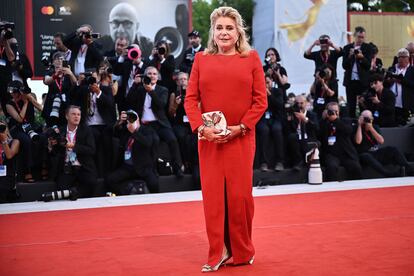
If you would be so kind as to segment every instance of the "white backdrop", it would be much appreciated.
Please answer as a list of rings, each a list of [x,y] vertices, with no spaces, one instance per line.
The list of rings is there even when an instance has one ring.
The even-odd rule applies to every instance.
[[[308,93],[313,80],[314,62],[303,57],[304,51],[322,34],[328,34],[336,45],[343,46],[347,43],[346,38],[347,21],[346,12],[346,1],[342,0],[296,0],[292,1],[286,0],[261,1],[257,0],[253,17],[253,37],[254,45],[263,59],[266,48],[275,47],[279,52],[282,59],[281,64],[286,68],[291,86],[288,92],[294,92],[295,94]],[[339,83],[339,94],[344,95],[344,89],[342,85],[343,78],[342,59],[339,59],[337,68]],[[315,46],[313,51],[319,50],[319,46]]]

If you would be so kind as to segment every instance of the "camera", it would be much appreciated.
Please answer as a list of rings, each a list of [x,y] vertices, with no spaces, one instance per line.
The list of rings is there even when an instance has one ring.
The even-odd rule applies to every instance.
[[[151,78],[145,75],[146,76],[143,76],[142,80],[143,84],[148,85],[152,84],[151,83]]]
[[[373,88],[369,88],[369,89],[362,93],[361,97],[363,97],[364,101],[367,102],[371,102],[371,98],[376,96],[376,92]]]
[[[93,77],[91,72],[86,72],[84,73],[85,77],[85,82],[87,85],[91,85],[97,83],[97,81],[95,77]]]
[[[80,35],[86,39],[91,39],[89,38],[96,39],[100,38],[100,34],[98,33],[84,32],[83,31]]]
[[[321,78],[325,78],[326,77],[326,73],[325,70],[321,70],[317,72],[319,72],[319,77]]]
[[[300,108],[298,104],[296,103],[291,104],[287,103],[285,105],[285,109],[287,113],[292,115],[293,114],[296,112],[300,112]]]
[[[359,49],[355,49],[354,51],[354,55],[358,55],[360,52],[360,50]]]
[[[39,134],[34,131],[30,123],[25,123],[21,126],[23,130],[31,139],[31,140],[35,142],[39,141],[40,137]]]
[[[12,22],[2,21],[0,23],[0,34],[3,30],[5,31],[4,35],[4,39],[8,40],[9,39],[13,38],[14,36],[12,31],[15,27],[15,23]]]
[[[327,111],[327,115],[330,116],[337,115],[337,112],[334,110],[328,109]]]
[[[166,52],[166,48],[164,47],[159,47],[158,46],[157,51],[159,55],[164,55]]]
[[[399,81],[403,80],[404,76],[405,75],[395,73],[395,72],[390,70],[386,72],[386,76],[385,78],[389,79],[389,78],[397,80],[401,80]]]
[[[69,65],[67,60],[63,60],[62,63],[62,67],[67,68],[69,68]]]
[[[327,44],[328,43],[328,39],[324,38],[326,39],[319,39],[320,44],[322,45],[323,44]]]
[[[56,140],[58,145],[63,146],[64,146],[67,144],[67,140],[66,137],[62,136],[60,132],[58,132],[58,126],[54,125],[46,130],[46,135],[49,140],[49,138],[55,140]]]
[[[371,123],[371,119],[368,117],[363,117],[363,122],[366,123]]]
[[[22,85],[24,86],[20,87],[19,92],[23,94],[30,94],[31,92],[31,88],[27,86]]]
[[[59,95],[56,95],[52,103],[52,108],[50,113],[50,117],[54,117],[59,118],[61,104],[62,102],[61,97],[60,99]]]
[[[127,120],[130,123],[134,123],[138,118],[138,116],[136,112],[132,110],[128,110],[127,112],[126,110]]]
[[[7,127],[6,125],[2,124],[0,124],[0,133],[4,133],[6,131]]]
[[[45,202],[48,202],[53,200],[64,199],[77,200],[79,195],[78,191],[77,191],[76,187],[73,187],[67,190],[61,190],[50,192],[43,193],[41,196],[41,200]]]
[[[142,53],[140,49],[133,46],[129,46],[128,48],[127,46],[128,51],[128,55],[127,55],[130,60],[136,60],[140,58],[142,54]]]

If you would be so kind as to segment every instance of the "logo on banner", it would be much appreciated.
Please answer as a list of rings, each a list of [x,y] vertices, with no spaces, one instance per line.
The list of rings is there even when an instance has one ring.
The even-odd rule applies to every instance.
[[[59,11],[58,13],[59,15],[63,15],[67,16],[72,15],[71,11],[71,7],[65,6],[61,6],[63,7],[59,7]]]
[[[51,6],[43,6],[41,9],[41,13],[44,15],[53,15],[54,11],[54,8]]]

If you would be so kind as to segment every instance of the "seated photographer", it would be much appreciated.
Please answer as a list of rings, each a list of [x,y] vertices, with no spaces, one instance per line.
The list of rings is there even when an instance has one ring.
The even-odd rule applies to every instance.
[[[15,177],[16,173],[16,162],[15,157],[19,151],[20,142],[16,139],[12,139],[9,133],[6,122],[0,121],[0,186],[0,203],[5,203],[12,202],[16,200],[16,194],[15,187],[16,181]]]
[[[170,93],[175,90],[176,85],[174,81],[173,76],[175,68],[175,59],[173,55],[171,55],[170,45],[165,41],[162,40],[156,43],[156,45],[153,49],[152,54],[149,58],[149,66],[152,66],[158,69],[159,73],[159,84],[167,88],[170,96]]]
[[[70,67],[64,59],[62,52],[58,52],[53,55],[53,63],[49,71],[45,75],[43,83],[48,86],[48,91],[42,112],[42,116],[45,120],[48,127],[51,127],[55,125],[60,126],[66,123],[65,118],[65,109],[70,99],[70,92],[76,84],[77,80]]]
[[[126,100],[129,107],[129,109],[136,111],[141,119],[142,124],[151,126],[156,132],[160,138],[168,144],[171,153],[173,169],[177,177],[183,177],[183,166],[178,142],[167,116],[166,112],[168,100],[168,92],[167,88],[157,84],[158,78],[158,70],[154,67],[150,66],[145,69],[145,74],[142,85],[133,85]]]
[[[410,55],[407,49],[403,48],[398,51],[398,62],[393,66],[388,69],[384,83],[385,86],[390,88],[390,89],[395,95],[395,108],[396,120],[399,125],[404,125],[408,122],[409,115],[414,113],[414,67],[410,65],[409,61]]]
[[[319,121],[322,116],[322,114],[325,109],[327,103],[332,102],[338,102],[338,85],[337,81],[333,76],[333,68],[329,65],[323,65],[322,67],[318,68],[315,74],[315,79],[311,87],[310,92],[312,96],[313,100],[313,110],[316,114]]]
[[[92,33],[92,28],[89,24],[85,24],[80,26],[76,31],[66,36],[63,42],[65,46],[71,50],[71,57],[70,64],[73,69],[74,74],[77,76],[81,73],[86,71],[86,69],[91,68],[98,68],[99,64],[104,59],[97,43],[93,39],[99,38],[99,34]]]
[[[375,124],[374,118],[372,112],[369,110],[364,110],[358,120],[358,125],[355,136],[356,147],[359,153],[361,163],[366,166],[371,166],[371,167],[385,176],[391,177],[400,176],[405,176],[405,171],[411,175],[414,172],[412,167],[409,164],[404,156],[396,147],[390,146],[378,148],[380,147],[378,146],[384,143],[384,139],[381,135],[379,126]],[[395,164],[405,168],[401,172],[400,168],[394,171],[386,168],[385,165],[389,164]]]
[[[320,123],[320,139],[322,147],[321,154],[323,163],[326,168],[326,175],[325,179],[328,181],[338,181],[338,169],[341,164],[345,168],[349,179],[360,179],[362,176],[362,169],[359,160],[358,154],[351,139],[353,132],[352,125],[346,121],[339,118],[339,108],[338,103],[334,102],[327,103],[326,109],[322,115],[322,120]]]
[[[330,65],[332,69],[332,78],[336,80],[337,72],[337,62],[339,58],[343,56],[342,47],[337,46],[333,43],[328,35],[324,34],[319,37],[304,53],[304,58],[314,61],[315,65],[315,74],[317,70],[323,66]],[[316,46],[320,46],[320,50],[312,52],[312,49]],[[333,50],[329,49],[333,47]]]
[[[98,184],[95,163],[94,164],[95,146],[92,132],[87,126],[80,124],[81,118],[81,111],[79,107],[75,106],[69,106],[65,112],[66,116],[67,122],[63,127],[54,129],[55,134],[49,137],[49,149],[51,153],[51,158],[55,161],[53,162],[57,167],[57,181],[58,190],[70,189],[75,187],[80,197],[100,196],[104,195],[104,187]]]
[[[106,80],[110,77],[106,71],[102,71],[99,75],[97,72],[90,74],[86,74],[87,76],[80,84],[72,94],[73,94],[71,103],[81,107],[82,114],[83,114],[81,121],[89,127],[93,134],[96,149],[95,162],[97,169],[98,177],[102,177],[111,169],[112,137],[112,127],[116,120],[116,113],[114,100],[110,83]]]
[[[46,141],[46,137],[36,132],[36,127],[34,124],[34,108],[35,108],[41,111],[42,107],[32,96],[29,91],[25,88],[21,82],[17,81],[13,81],[9,83],[8,89],[11,99],[6,103],[7,116],[9,123],[10,132],[13,138],[19,140],[20,144],[21,158],[19,158],[22,172],[24,175],[24,181],[31,183],[35,182],[32,174],[35,167],[42,167],[41,177],[44,181],[48,178]]]
[[[256,144],[260,168],[263,171],[269,171],[269,166],[273,156],[271,151],[269,151],[272,142],[274,146],[275,171],[282,171],[284,168],[284,135],[283,131],[285,123],[286,117],[285,107],[284,106],[287,99],[286,91],[280,88],[276,88],[272,78],[268,74],[265,78],[266,84],[266,89],[268,101],[268,108],[256,126],[256,132],[257,140]]]
[[[123,52],[118,58],[116,63],[111,63],[113,67],[113,73],[121,76],[122,80],[121,84],[118,88],[118,91],[115,97],[115,101],[117,105],[118,114],[119,113],[128,109],[126,101],[127,96],[130,90],[133,85],[141,85],[142,79],[146,66],[141,55],[141,50],[137,44],[132,44],[132,45],[123,50]]]
[[[289,89],[290,85],[288,82],[288,78],[286,69],[279,64],[281,60],[280,56],[278,52],[275,48],[269,48],[266,50],[265,57],[265,64],[263,67],[265,74],[270,76],[277,86],[277,88],[279,88],[285,90]]]
[[[374,124],[378,125],[381,127],[393,127],[397,126],[395,118],[395,96],[389,89],[384,87],[383,82],[383,76],[380,74],[375,74],[370,77],[370,88],[365,92],[361,96],[358,101],[361,110],[369,109],[372,113],[374,118]]]
[[[317,137],[319,129],[319,125],[317,117],[315,113],[306,109],[307,102],[305,97],[301,95],[296,97],[294,106],[288,110],[287,123],[287,131],[288,135],[287,144],[294,170],[301,170],[305,165],[305,155],[312,147],[307,142],[317,142]]]
[[[176,81],[177,85],[175,91],[176,92],[171,93],[169,100],[169,117],[172,124],[172,127],[178,141],[184,165],[186,170],[190,170],[194,169],[198,170],[198,139],[197,134],[193,133],[190,126],[184,107],[184,101],[186,93],[186,89],[188,85],[189,74],[184,72],[179,72]]]
[[[127,112],[122,111],[119,119],[114,128],[114,135],[120,138],[120,147],[119,156],[115,157],[117,160],[117,168],[105,178],[106,189],[120,195],[125,195],[130,193],[130,186],[124,181],[135,179],[139,179],[144,180],[151,193],[158,193],[158,177],[155,166],[156,154],[158,143],[158,137],[154,130],[149,126],[145,125],[141,125],[138,115],[135,111],[129,110]]]

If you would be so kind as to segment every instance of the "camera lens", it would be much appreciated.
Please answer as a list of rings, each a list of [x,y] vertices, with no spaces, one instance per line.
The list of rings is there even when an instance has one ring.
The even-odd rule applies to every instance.
[[[166,49],[164,47],[160,47],[158,48],[158,52],[160,55],[164,55],[166,53]]]

